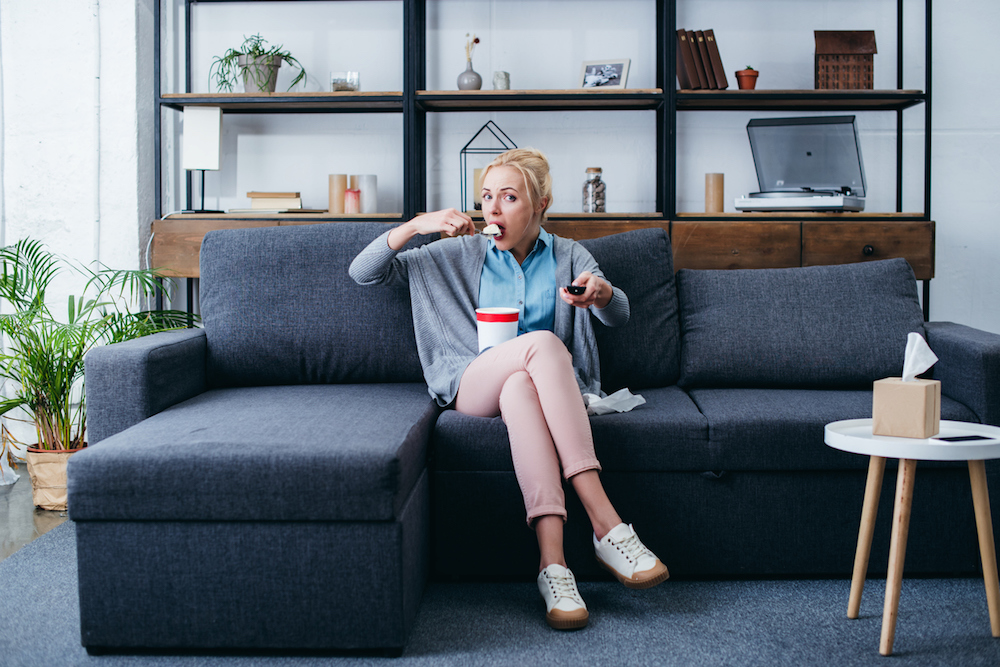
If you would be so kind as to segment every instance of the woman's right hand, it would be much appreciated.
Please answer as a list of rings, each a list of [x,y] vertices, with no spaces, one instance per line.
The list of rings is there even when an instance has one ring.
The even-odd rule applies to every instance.
[[[395,250],[400,250],[410,239],[419,234],[428,234],[441,233],[449,236],[468,235],[475,234],[475,228],[471,216],[452,208],[420,215],[394,229],[390,234],[388,241],[390,246]]]
[[[443,233],[450,236],[471,235],[475,233],[475,228],[471,217],[453,208],[447,209],[420,215],[410,221],[416,228],[419,234]]]

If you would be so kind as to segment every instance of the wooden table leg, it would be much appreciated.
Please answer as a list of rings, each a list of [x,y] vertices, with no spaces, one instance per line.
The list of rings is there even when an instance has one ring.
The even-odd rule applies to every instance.
[[[916,460],[901,459],[899,463],[887,577],[880,646],[880,653],[886,656],[892,653],[901,587],[902,578],[916,470]]]
[[[994,637],[1000,637],[1000,583],[998,576],[995,547],[991,513],[984,462],[980,460],[970,460],[968,462],[982,564],[992,635]]]
[[[871,456],[868,470],[860,528],[856,551],[847,615],[851,619],[858,619],[861,600],[866,577],[878,507],[885,466],[885,457]]]

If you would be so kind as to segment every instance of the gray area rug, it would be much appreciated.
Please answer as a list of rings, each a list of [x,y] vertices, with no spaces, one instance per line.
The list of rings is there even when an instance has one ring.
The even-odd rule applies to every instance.
[[[272,656],[120,655],[90,656],[80,647],[74,525],[65,523],[0,563],[0,665],[8,667],[163,665],[198,666],[383,665],[387,666],[472,665],[894,665],[1000,665],[1000,640],[991,637],[983,583],[977,579],[904,579],[894,653],[890,659],[877,654],[885,581],[869,580],[858,621],[845,618],[849,580],[741,581],[670,581],[650,591],[631,591],[613,582],[582,582],[579,588],[591,611],[591,624],[580,632],[552,632],[544,623],[544,608],[533,583],[429,584],[414,631],[402,657],[344,656]]]

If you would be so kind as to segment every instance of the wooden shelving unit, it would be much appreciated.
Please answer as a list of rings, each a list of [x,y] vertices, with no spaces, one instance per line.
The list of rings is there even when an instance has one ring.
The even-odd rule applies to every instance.
[[[903,0],[896,0],[897,38],[897,88],[888,90],[676,90],[676,16],[678,0],[649,0],[656,4],[656,85],[655,89],[467,91],[426,89],[426,17],[429,0],[403,0],[403,90],[378,92],[208,94],[186,93],[160,94],[160,42],[155,39],[156,97],[156,210],[161,216],[161,108],[182,112],[187,106],[221,106],[224,113],[265,114],[296,113],[397,113],[402,115],[404,188],[400,213],[359,218],[396,223],[426,209],[427,114],[457,112],[602,111],[653,111],[656,115],[656,214],[611,213],[602,218],[570,213],[551,215],[546,227],[558,234],[582,239],[638,227],[659,226],[672,233],[678,266],[748,268],[799,265],[816,261],[858,261],[854,247],[874,229],[882,229],[877,251],[860,259],[906,255],[924,281],[925,313],[930,299],[927,280],[933,276],[934,224],[930,219],[931,0],[923,0],[925,33],[924,89],[903,88]],[[677,212],[677,114],[707,111],[894,112],[897,138],[896,211],[858,214],[742,213],[709,215]],[[174,217],[154,223],[154,259],[168,258],[166,238],[180,239],[189,252],[198,232],[214,225],[308,224],[357,218],[322,214],[261,215],[231,214],[220,216]],[[903,110],[924,104],[924,211],[902,212]],[[853,248],[844,254],[805,251],[815,225],[834,229],[839,242]],[[184,19],[189,29],[192,9],[200,2],[234,2],[239,0],[183,0]],[[154,12],[154,34],[160,35],[161,19],[160,11]],[[176,275],[191,274],[190,261]],[[731,238],[743,239],[739,248],[732,247]],[[190,81],[190,63],[186,63],[186,81]],[[878,0],[888,7],[891,0]]]
[[[657,87],[651,89],[467,91],[426,89],[426,17],[429,0],[403,0],[403,91],[306,93],[233,93],[227,94],[159,93],[160,43],[156,43],[157,152],[159,148],[160,108],[182,111],[187,106],[220,106],[225,113],[398,113],[403,115],[404,195],[399,217],[406,218],[426,208],[425,168],[427,151],[426,114],[447,112],[640,110],[656,112],[657,176],[656,210],[664,220],[678,216],[676,190],[676,113],[711,111],[896,112],[898,135],[902,135],[902,111],[922,103],[927,108],[925,164],[925,205],[920,217],[929,221],[930,48],[926,48],[925,89],[903,89],[901,64],[905,56],[901,28],[897,35],[897,88],[888,90],[676,90],[676,16],[678,0],[651,0],[656,6]],[[223,3],[238,0],[183,0],[184,24],[190,28],[192,11],[200,3]],[[902,190],[902,141],[897,148],[897,192]],[[930,0],[924,0],[927,46],[930,42]],[[897,25],[902,26],[903,0],[896,0]],[[160,34],[160,15],[155,13],[155,31]],[[190,63],[185,63],[186,81],[190,81]],[[162,213],[157,186],[157,212]],[[901,196],[897,195],[897,211],[901,211]],[[189,54],[191,46],[185,42],[185,54]],[[889,0],[879,0],[889,7]]]

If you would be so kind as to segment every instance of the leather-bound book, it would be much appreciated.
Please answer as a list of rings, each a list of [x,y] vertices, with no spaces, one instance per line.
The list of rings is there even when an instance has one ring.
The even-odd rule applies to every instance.
[[[677,32],[677,62],[678,78],[681,89],[696,89],[701,88],[692,52],[691,44],[686,31],[680,28]]]
[[[728,89],[728,83],[713,29],[704,30],[705,41],[716,83],[718,89]]]
[[[686,33],[691,46],[692,58],[694,61],[700,88],[705,89],[709,88],[707,77],[705,71],[704,63],[702,62],[694,31],[688,30]]]
[[[707,47],[705,36],[703,31],[694,31],[696,42],[706,75],[707,87],[711,89],[718,89],[716,82],[714,72]]]

